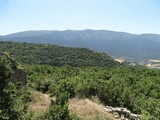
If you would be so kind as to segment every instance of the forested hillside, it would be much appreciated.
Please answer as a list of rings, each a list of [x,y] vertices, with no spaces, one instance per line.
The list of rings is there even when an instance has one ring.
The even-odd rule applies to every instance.
[[[29,31],[12,34],[4,36],[1,36],[0,39],[10,41],[22,42],[33,43],[54,44],[63,46],[76,47],[82,47],[91,49],[96,51],[103,52],[104,52],[113,57],[122,57],[131,59],[135,60],[152,59],[159,59],[160,53],[156,51],[160,51],[160,35],[152,34],[139,34],[141,35],[132,34],[121,32],[117,32],[105,30],[90,30],[86,29],[88,30],[82,30],[78,31],[74,30],[58,31]]]
[[[13,81],[12,77],[14,77],[13,74],[15,72],[13,66],[11,65],[11,61],[9,60],[4,56],[0,56],[0,120],[28,120],[30,115],[29,116],[28,110],[28,106],[31,100],[31,95],[27,86],[21,86],[23,85],[19,84],[20,82],[21,81],[14,82],[16,81]]]
[[[27,73],[27,86],[22,86],[18,82],[14,83],[11,81],[12,75],[10,74],[14,73],[11,61],[6,60],[6,56],[8,56],[7,52],[0,56],[0,94],[1,92],[0,101],[0,119],[19,120],[23,119],[28,120],[82,120],[76,116],[79,116],[70,111],[68,107],[68,100],[76,98],[81,99],[90,99],[95,98],[101,104],[117,107],[126,107],[134,113],[140,114],[142,120],[160,120],[160,70],[149,69],[141,67],[121,66],[117,63],[111,58],[105,54],[101,53],[97,53],[87,49],[79,48],[69,48],[56,46],[52,45],[38,44],[16,43],[6,42],[0,42],[0,51],[8,51],[17,61],[21,62],[20,66],[15,66],[21,68]],[[37,116],[29,109],[30,101],[34,102],[33,96],[30,94],[34,91],[38,91],[56,99],[54,100],[51,99],[49,108],[45,110]],[[101,116],[97,116],[97,119],[101,119]]]
[[[4,42],[0,42],[0,51],[2,52],[6,51],[7,52],[19,62],[27,64],[46,64],[54,66],[70,65],[73,66],[114,66],[119,64],[116,62],[110,57],[106,54],[102,53],[97,53],[91,50],[83,48],[70,48],[57,46],[53,45],[41,44],[36,44],[20,43]]]
[[[83,67],[72,67],[68,66],[56,67],[40,65],[35,66],[23,66],[29,76],[28,77],[29,86],[37,90],[45,93],[49,93],[53,96],[59,96],[61,93],[63,96],[67,95],[68,99],[75,98],[87,98],[91,99],[93,96],[97,96],[100,102],[106,105],[119,107],[119,106],[128,108],[130,110],[134,113],[141,114],[141,120],[160,120],[160,87],[159,89],[160,83],[160,70],[152,70],[144,68],[123,67],[111,68]]]

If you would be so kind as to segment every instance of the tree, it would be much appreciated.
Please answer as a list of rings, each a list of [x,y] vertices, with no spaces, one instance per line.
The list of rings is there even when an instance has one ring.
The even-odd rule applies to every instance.
[[[11,76],[11,67],[9,67],[9,65],[5,59],[6,58],[0,58],[0,119],[4,119],[8,117],[8,115],[10,112],[9,107],[10,109],[10,104],[9,100],[10,102],[9,94],[7,94],[6,89],[7,86],[10,78]]]
[[[68,106],[67,102],[68,102],[69,95],[66,93],[59,93],[59,95],[57,96],[55,104],[51,106],[49,110],[48,111],[42,119],[49,120],[72,120],[72,119],[69,113]]]
[[[0,58],[0,119],[3,120],[18,120],[27,119],[27,117],[28,117],[26,113],[27,113],[28,103],[30,102],[31,98],[30,92],[25,88],[27,87],[22,87],[21,84],[15,83],[14,85],[11,81],[11,77],[12,69],[10,65],[10,62],[8,61],[4,58]]]

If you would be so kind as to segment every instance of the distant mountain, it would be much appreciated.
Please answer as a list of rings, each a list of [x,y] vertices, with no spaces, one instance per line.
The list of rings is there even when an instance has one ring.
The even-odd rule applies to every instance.
[[[9,52],[9,54],[19,62],[27,64],[45,64],[49,65],[56,66],[68,65],[77,67],[86,66],[99,66],[103,67],[108,66],[115,66],[120,65],[120,64],[106,54],[104,53],[98,53],[88,49],[84,48],[80,48],[62,47],[54,45],[39,44],[23,43],[4,42],[0,42],[0,52]]]
[[[87,29],[87,30],[78,31],[74,30],[58,31],[31,31],[21,32],[0,37],[1,40],[12,41],[20,42],[33,43],[37,43],[52,44],[64,46],[75,47],[80,47],[87,48],[100,52],[104,52],[115,58],[120,58],[120,57],[138,60],[145,59],[160,59],[160,35],[152,34],[141,34],[139,35],[126,33],[122,32],[118,32],[103,30],[91,30]]]

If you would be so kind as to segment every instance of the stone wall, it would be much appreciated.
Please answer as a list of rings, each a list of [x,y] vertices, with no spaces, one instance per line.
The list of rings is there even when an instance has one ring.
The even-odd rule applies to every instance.
[[[106,112],[112,113],[115,118],[117,119],[126,120],[141,120],[140,115],[138,114],[131,113],[131,111],[125,108],[117,107],[106,106],[104,109]]]

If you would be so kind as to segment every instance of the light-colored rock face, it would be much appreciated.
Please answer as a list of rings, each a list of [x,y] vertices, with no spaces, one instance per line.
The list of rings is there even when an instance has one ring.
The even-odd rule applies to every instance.
[[[104,111],[108,112],[113,114],[113,115],[116,119],[127,120],[140,120],[140,115],[132,113],[131,112],[131,111],[126,108],[116,107],[106,106],[104,109]]]

